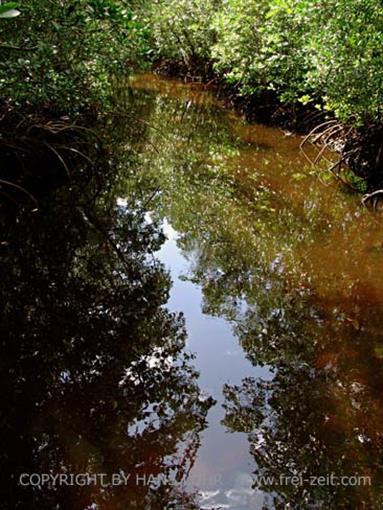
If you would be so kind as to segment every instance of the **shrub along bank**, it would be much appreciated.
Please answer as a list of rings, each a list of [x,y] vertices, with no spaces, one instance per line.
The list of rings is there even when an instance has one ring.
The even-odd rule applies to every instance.
[[[99,147],[98,138],[83,126],[93,125],[98,113],[108,111],[112,106],[114,83],[131,72],[134,67],[143,62],[148,50],[146,29],[137,19],[134,9],[136,5],[133,0],[24,0],[17,3],[0,1],[0,212],[11,206],[26,202],[34,207],[39,195],[75,176],[82,176],[87,169],[92,174],[93,162],[96,158]]]
[[[106,109],[110,100],[113,84],[113,77],[117,78],[121,75],[126,75],[136,63],[142,61],[147,52],[145,27],[135,18],[132,1],[96,0],[25,0],[18,5],[18,17],[0,19],[0,95],[2,106],[12,110],[18,109],[24,112],[48,112],[52,115],[60,113],[73,116],[87,110]]]
[[[183,68],[190,74],[198,74],[205,78],[213,74],[233,89],[236,94],[254,105],[261,104],[266,97],[279,101],[274,107],[275,112],[282,104],[287,112],[311,112],[310,118],[318,124],[331,120],[337,120],[316,131],[316,138],[335,145],[342,150],[348,163],[374,187],[383,185],[383,5],[381,0],[152,0],[147,18],[150,29],[155,58]]]

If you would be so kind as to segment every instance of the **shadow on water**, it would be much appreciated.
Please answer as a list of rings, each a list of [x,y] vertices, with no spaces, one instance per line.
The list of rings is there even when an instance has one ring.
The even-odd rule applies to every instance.
[[[382,333],[383,292],[381,228],[376,218],[363,209],[322,171],[318,179],[299,151],[300,138],[267,127],[249,125],[221,105],[204,88],[143,75],[125,85],[116,99],[117,111],[104,128],[115,154],[113,165],[99,166],[104,182],[102,189],[61,189],[34,214],[23,212],[1,238],[1,363],[1,479],[4,490],[0,508],[91,510],[226,508],[237,510],[296,509],[380,509],[382,505],[383,411],[383,346]],[[21,473],[85,473],[132,476],[121,486],[96,484],[54,487],[18,484]],[[224,476],[207,486],[204,477],[219,473]],[[206,417],[213,403],[208,393],[219,402]]]
[[[39,212],[21,211],[7,231],[2,233],[0,272],[1,278],[0,366],[1,388],[0,410],[1,442],[1,509],[82,509],[178,508],[194,508],[191,497],[181,487],[194,460],[211,400],[200,392],[192,358],[184,349],[186,334],[182,316],[168,311],[164,306],[169,296],[170,279],[163,267],[153,256],[165,239],[156,223],[146,224],[141,206],[133,203],[129,208],[118,206],[113,192],[115,168],[106,163],[99,166],[105,177],[104,190],[94,199],[95,191],[90,184],[86,190],[62,189],[45,202],[41,202]],[[41,479],[42,474],[61,477],[55,481]],[[70,478],[88,473],[97,477]]]

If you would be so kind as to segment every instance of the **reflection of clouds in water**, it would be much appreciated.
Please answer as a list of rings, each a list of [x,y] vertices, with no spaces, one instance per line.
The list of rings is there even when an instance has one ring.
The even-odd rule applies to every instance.
[[[236,478],[233,488],[223,491],[219,490],[211,491],[200,491],[200,500],[201,510],[231,509],[236,510],[260,510],[265,503],[265,494],[260,491],[252,489],[253,480],[251,476],[245,473],[240,473]]]
[[[127,208],[128,201],[127,198],[124,198],[118,197],[116,200],[117,207],[118,206],[122,208]]]
[[[141,379],[140,375],[143,370],[143,366],[145,366],[145,370],[152,369],[161,369],[164,373],[172,368],[174,360],[171,356],[163,356],[164,349],[160,347],[155,347],[151,354],[142,356],[136,361],[132,362],[129,368],[125,369],[125,373],[123,377],[119,382],[119,386],[123,386],[129,381],[133,382],[136,386],[141,383]]]
[[[178,232],[174,229],[167,219],[168,218],[164,218],[163,220],[162,227],[162,231],[163,233],[166,237],[168,241],[176,240],[179,236]],[[145,222],[148,224],[152,224],[153,220],[152,215],[150,211],[146,211],[144,215]],[[121,206],[122,202],[126,203],[126,200],[124,200],[118,199],[117,204],[120,200],[120,204]]]
[[[153,222],[153,220],[150,212],[146,211],[148,212],[145,212],[144,218],[147,224],[152,224]]]
[[[163,222],[162,229],[164,234],[167,238],[169,240],[175,240],[179,236],[178,234],[167,220],[166,217]]]
[[[225,355],[228,356],[234,356],[243,355],[243,351],[239,350],[231,351],[232,350],[227,350],[226,352],[225,350]]]

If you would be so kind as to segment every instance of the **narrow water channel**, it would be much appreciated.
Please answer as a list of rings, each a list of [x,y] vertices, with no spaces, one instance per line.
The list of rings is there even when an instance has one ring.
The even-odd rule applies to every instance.
[[[216,400],[216,404],[209,412],[207,429],[203,432],[197,458],[188,478],[187,483],[190,489],[199,491],[201,495],[200,500],[207,507],[220,504],[229,505],[233,508],[242,508],[248,505],[255,507],[263,497],[255,494],[252,490],[251,468],[252,464],[246,433],[232,433],[221,423],[225,416],[222,391],[225,384],[240,384],[243,377],[254,376],[265,379],[271,379],[268,368],[258,366],[254,367],[246,358],[228,321],[220,317],[202,313],[203,294],[199,285],[183,279],[189,269],[189,261],[177,247],[177,233],[165,222],[164,229],[168,239],[158,255],[171,273],[173,284],[169,301],[166,305],[173,311],[182,311],[185,317],[188,334],[188,347],[196,356],[195,365],[199,372],[199,386]]]
[[[383,244],[380,216],[361,207],[359,197],[346,191],[321,168],[310,166],[299,147],[302,138],[280,130],[246,122],[201,85],[187,84],[150,75],[138,75],[122,86],[116,101],[117,110],[105,127],[118,162],[100,162],[100,176],[85,187],[62,187],[33,214],[27,211],[0,238],[1,315],[1,481],[4,509],[147,510],[379,509],[383,507],[383,271]]]

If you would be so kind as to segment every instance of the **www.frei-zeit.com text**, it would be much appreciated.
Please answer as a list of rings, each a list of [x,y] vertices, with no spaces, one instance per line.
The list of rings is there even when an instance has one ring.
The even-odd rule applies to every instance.
[[[286,476],[288,475],[280,475],[279,477],[267,476],[256,476],[254,480],[256,486],[289,486],[289,485],[297,487],[310,485],[311,486],[343,486],[347,487],[358,486],[372,486],[372,480],[370,476],[363,476],[357,475],[345,476],[337,475],[333,473],[330,474],[313,476],[304,476],[301,474]]]

